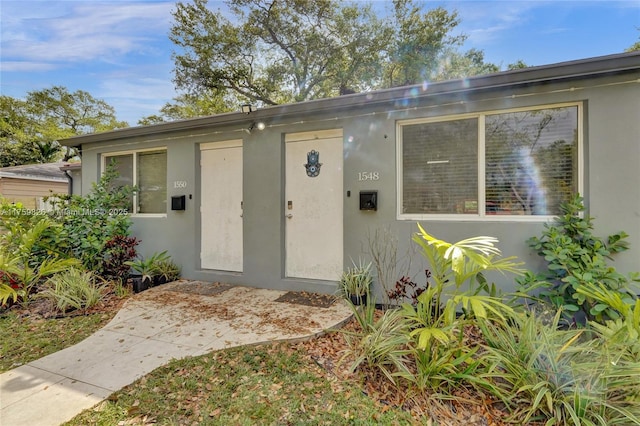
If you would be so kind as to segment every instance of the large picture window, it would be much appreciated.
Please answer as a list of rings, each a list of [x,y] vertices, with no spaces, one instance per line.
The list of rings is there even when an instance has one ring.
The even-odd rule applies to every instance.
[[[167,150],[157,150],[109,154],[104,156],[104,166],[114,164],[119,174],[115,184],[121,186],[129,185],[138,188],[132,199],[131,212],[135,214],[165,214],[167,210]]]
[[[462,218],[506,216],[530,217],[553,216],[560,213],[559,207],[579,191],[578,153],[580,133],[578,104],[533,109],[475,114],[437,119],[407,121],[399,123],[400,217],[417,219],[446,215],[455,215]]]

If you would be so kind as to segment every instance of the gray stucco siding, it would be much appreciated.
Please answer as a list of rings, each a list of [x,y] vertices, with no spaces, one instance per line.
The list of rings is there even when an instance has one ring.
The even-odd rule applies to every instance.
[[[417,229],[416,221],[398,215],[398,168],[397,163],[398,123],[407,120],[573,103],[581,104],[581,166],[582,190],[589,213],[594,216],[597,234],[604,235],[622,230],[630,234],[631,251],[621,254],[614,265],[624,272],[639,270],[640,224],[640,63],[635,70],[595,76],[579,76],[551,81],[542,80],[508,83],[509,78],[495,77],[495,84],[473,90],[460,89],[429,96],[418,88],[351,97],[257,110],[249,115],[239,114],[185,122],[132,130],[111,135],[86,137],[82,143],[83,155],[82,189],[86,194],[101,173],[101,156],[106,153],[162,147],[167,148],[167,196],[186,195],[186,211],[168,211],[164,217],[133,216],[133,233],[142,240],[139,251],[145,256],[166,249],[181,266],[184,277],[269,288],[314,291],[329,293],[335,291],[335,281],[287,278],[285,272],[286,253],[285,182],[285,135],[289,133],[335,129],[342,129],[343,171],[344,268],[361,259],[368,261],[368,237],[377,229],[388,228],[398,240],[398,255],[413,251],[410,274],[423,283],[425,265],[410,238]],[[200,144],[242,139],[243,198],[243,273],[205,270],[200,265],[201,235],[201,187],[207,183],[200,181]],[[516,217],[503,216],[485,219],[425,219],[420,221],[427,231],[444,240],[453,241],[480,235],[496,236],[504,256],[516,256],[532,269],[544,268],[542,260],[527,247],[526,238],[542,233],[544,219],[523,221]],[[359,211],[359,192],[378,190],[378,211]],[[506,292],[515,289],[513,277],[495,276],[496,281]],[[266,125],[264,130],[247,130],[259,120]],[[362,179],[362,173],[375,173],[376,180]],[[186,182],[186,187],[174,188],[174,182]],[[398,268],[398,278],[406,272]]]

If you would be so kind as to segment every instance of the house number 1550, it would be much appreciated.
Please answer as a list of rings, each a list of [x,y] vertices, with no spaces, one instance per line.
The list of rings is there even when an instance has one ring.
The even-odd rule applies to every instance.
[[[358,181],[375,181],[379,180],[379,172],[359,172],[358,175]]]

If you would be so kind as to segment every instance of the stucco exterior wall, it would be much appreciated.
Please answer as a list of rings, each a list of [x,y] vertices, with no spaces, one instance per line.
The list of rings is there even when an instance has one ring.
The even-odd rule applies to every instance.
[[[397,174],[396,153],[398,120],[581,101],[583,108],[583,194],[590,214],[596,217],[596,232],[601,235],[623,230],[629,233],[632,250],[619,256],[615,264],[622,271],[640,270],[640,171],[640,87],[638,76],[612,77],[444,95],[416,101],[411,94],[386,105],[366,106],[337,112],[327,111],[284,117],[269,117],[264,130],[245,131],[255,119],[249,114],[244,123],[133,137],[123,140],[94,143],[83,146],[82,189],[86,193],[101,172],[100,155],[110,152],[166,146],[168,152],[167,169],[168,199],[173,195],[187,195],[186,211],[167,211],[166,217],[134,217],[133,233],[141,239],[140,252],[144,255],[167,249],[187,278],[224,282],[279,289],[290,289],[330,293],[335,290],[335,282],[311,280],[295,280],[284,277],[285,248],[284,137],[285,133],[339,128],[344,130],[344,267],[361,258],[367,260],[368,237],[378,229],[387,228],[398,238],[398,256],[412,250],[411,234],[417,230],[416,221],[397,219]],[[235,273],[201,270],[200,265],[200,215],[199,144],[243,138],[244,273]],[[544,221],[516,221],[505,218],[491,221],[462,221],[426,220],[421,222],[426,229],[439,238],[452,241],[479,235],[495,236],[501,241],[499,246],[505,255],[515,255],[533,269],[542,267],[541,261],[526,245],[526,239],[543,231]],[[358,196],[360,190],[378,190],[378,211],[359,211]],[[410,269],[420,283],[425,266],[418,252],[414,254]],[[507,291],[515,289],[513,277],[492,277]],[[376,172],[379,179],[375,181],[358,180],[360,172]],[[175,181],[187,182],[185,188],[174,188]],[[398,277],[405,272],[399,269]]]

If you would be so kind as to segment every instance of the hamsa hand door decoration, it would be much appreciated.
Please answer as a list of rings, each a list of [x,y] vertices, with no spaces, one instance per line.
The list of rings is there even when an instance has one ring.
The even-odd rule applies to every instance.
[[[304,164],[305,168],[306,168],[306,172],[309,177],[318,177],[322,163],[319,162],[319,152],[313,150],[307,153],[307,164]]]

